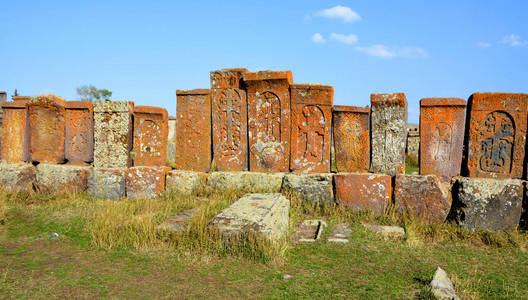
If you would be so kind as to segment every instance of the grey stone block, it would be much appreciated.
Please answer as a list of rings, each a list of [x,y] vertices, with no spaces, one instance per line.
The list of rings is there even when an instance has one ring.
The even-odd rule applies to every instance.
[[[36,176],[37,190],[43,192],[72,191],[85,191],[87,187],[88,175],[90,173],[91,167],[67,165],[39,164],[36,168]]]
[[[88,177],[88,182],[87,193],[95,197],[105,198],[110,199],[118,199],[126,196],[126,168],[93,168],[90,173]]]
[[[334,201],[332,181],[332,174],[310,174],[306,175],[288,174],[284,176],[282,187],[282,191],[288,191],[288,190],[296,192],[300,194],[302,201],[307,201],[323,205],[332,206],[334,205]]]
[[[0,165],[0,182],[6,190],[11,191],[32,190],[35,183],[36,176],[35,173],[35,168],[32,164],[6,163],[2,162]]]
[[[247,172],[212,172],[207,179],[207,186],[214,189],[221,190],[227,190],[234,189],[249,192],[276,193],[280,192],[284,173],[269,173]]]
[[[206,182],[208,174],[207,173],[190,171],[172,170],[167,173],[166,180],[166,191],[171,192],[178,193],[184,195],[190,195]]]

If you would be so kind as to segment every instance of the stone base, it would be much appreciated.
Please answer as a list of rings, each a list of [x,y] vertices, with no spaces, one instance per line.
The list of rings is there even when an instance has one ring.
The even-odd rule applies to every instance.
[[[336,195],[336,202],[341,206],[349,208],[353,210],[369,210],[378,215],[383,214],[391,199],[392,188],[391,185],[391,176],[382,174],[358,173],[340,173],[333,175]]]
[[[303,202],[311,202],[327,206],[333,206],[334,202],[332,182],[332,174],[312,174],[306,175],[288,174],[284,176],[282,187],[282,191],[291,191],[299,193]]]
[[[184,195],[189,195],[196,191],[200,187],[205,185],[207,178],[207,173],[199,172],[188,171],[172,170],[167,173],[166,180],[166,192],[172,192]]]
[[[129,168],[126,172],[126,191],[127,197],[132,199],[137,198],[153,198],[161,195],[165,191],[166,173],[171,169],[168,167],[139,166]]]
[[[284,173],[270,173],[248,172],[212,172],[207,179],[207,186],[217,190],[227,190],[234,189],[249,192],[274,193],[280,192]]]
[[[240,237],[249,232],[274,240],[280,239],[286,236],[289,220],[289,211],[290,203],[288,199],[279,193],[271,193],[267,194],[248,194],[241,198],[215,217],[210,225],[214,227],[222,234],[227,237]]]
[[[90,173],[88,177],[88,182],[87,193],[95,197],[105,198],[110,199],[117,199],[122,198],[126,196],[126,181],[125,174],[127,170],[126,168],[93,168]]]
[[[0,181],[2,185],[6,190],[14,192],[24,190],[32,190],[35,183],[36,177],[35,172],[35,168],[32,164],[12,163],[6,163],[2,162],[0,165]]]
[[[39,164],[36,168],[36,189],[41,192],[53,192],[64,191],[79,192],[87,190],[88,174],[90,173],[91,167],[87,167],[67,165]]]
[[[473,178],[457,177],[453,189],[455,193],[455,200],[453,204],[453,216],[459,225],[467,229],[472,229],[506,230],[516,228],[519,224],[522,209],[523,189],[523,185],[521,180],[504,180]]]

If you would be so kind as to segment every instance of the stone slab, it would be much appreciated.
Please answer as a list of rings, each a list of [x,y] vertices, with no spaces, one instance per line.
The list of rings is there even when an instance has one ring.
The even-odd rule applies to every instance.
[[[9,163],[15,163],[30,162],[30,135],[29,118],[27,106],[27,102],[6,102],[2,104],[3,112],[1,146],[0,157],[2,161]]]
[[[333,95],[334,93],[333,87],[324,85],[306,84],[294,84],[290,86],[291,98],[292,121],[290,170],[293,172],[306,173],[325,173],[330,172],[331,135]]]
[[[65,157],[68,162],[74,165],[87,165],[93,162],[94,142],[94,129],[93,104],[89,101],[67,101],[66,106],[65,133]]]
[[[391,176],[382,174],[360,173],[338,173],[333,176],[337,204],[341,206],[349,208],[353,210],[369,210],[378,215],[383,214],[388,205],[391,201],[392,188],[391,183]]]
[[[31,97],[29,96],[12,96],[12,100],[15,102],[25,102],[29,101]]]
[[[118,199],[122,198],[126,196],[126,180],[125,175],[127,168],[93,168],[90,172],[88,178],[88,184],[87,191],[89,195],[100,198],[113,199]]]
[[[187,230],[189,223],[190,225],[191,220],[195,214],[199,212],[199,209],[196,208],[192,209],[186,210],[174,216],[168,218],[165,222],[161,224],[155,228],[165,230],[176,232],[182,232]]]
[[[128,168],[126,172],[126,194],[129,199],[142,198],[153,198],[159,196],[165,192],[166,175],[170,168],[166,167],[142,166]]]
[[[370,167],[370,108],[366,107],[344,106],[334,106],[333,111],[333,130],[335,153],[335,159],[336,167],[338,172],[367,172]]]
[[[10,163],[0,162],[0,183],[2,184],[3,188],[9,191],[27,191],[32,190],[35,183],[36,177],[35,167],[31,164],[15,163]]]
[[[325,229],[328,225],[324,220],[320,220],[314,219],[316,220],[305,220],[298,226],[296,231],[292,238],[293,241],[299,243],[314,243],[320,241],[323,233]]]
[[[280,192],[284,175],[284,173],[268,173],[270,174],[255,172],[211,172],[207,180],[207,187],[218,190],[238,190],[246,192],[276,193]]]
[[[407,103],[405,94],[401,93],[395,93],[393,94],[371,94],[371,159],[372,171],[393,176],[397,174],[403,174],[405,171],[405,155],[407,132]]]
[[[134,115],[133,160],[134,166],[161,166],[165,165],[166,157],[168,133],[168,114],[166,109],[158,107],[146,106],[134,106]]]
[[[363,224],[364,227],[369,229],[385,238],[401,238],[405,237],[405,232],[404,228],[397,226],[376,225],[368,224]]]
[[[249,166],[249,171],[266,172],[288,172],[290,160],[290,132],[291,126],[290,122],[291,108],[289,86],[293,83],[291,71],[263,71],[259,72],[248,72],[244,74],[244,78],[247,88],[248,114]]]
[[[441,183],[437,176],[433,175],[396,175],[394,189],[394,199],[397,211],[402,214],[405,213],[421,218],[425,221],[431,223],[440,223],[445,220],[451,208],[452,200],[450,193],[450,185],[445,183]]]
[[[201,187],[205,186],[207,180],[208,174],[203,172],[186,171],[176,170],[172,170],[167,173],[166,178],[166,192],[172,192],[184,195],[189,195],[197,191]]]
[[[493,179],[475,178],[457,177],[456,181],[453,187],[455,200],[453,204],[453,215],[458,224],[464,228],[473,230],[478,229],[501,230],[515,229],[519,224],[522,210],[523,188],[523,182],[520,180],[511,180],[506,179],[500,180]]]
[[[170,141],[174,142],[176,139],[176,125],[177,121],[176,117],[172,116],[169,116],[168,123],[168,139],[169,143]]]
[[[130,153],[132,148],[133,132],[133,110],[134,106],[133,102],[121,101],[105,101],[103,102],[96,102],[94,106],[94,166],[98,168],[115,168],[128,167],[132,165]]]
[[[299,194],[300,197],[303,202],[309,202],[325,206],[334,206],[334,201],[332,179],[333,174],[325,173],[327,174],[308,174],[304,175],[292,174],[285,174],[282,185],[282,191],[292,191]]]
[[[230,237],[240,237],[249,233],[262,236],[274,240],[279,240],[285,237],[288,229],[290,201],[280,193],[269,193],[265,194],[248,194],[244,196],[220,213],[212,220],[211,225],[215,228],[223,235]]]
[[[437,175],[442,182],[450,182],[451,178],[460,175],[462,160],[465,125],[465,116],[466,100],[455,98],[425,98],[420,101],[420,174],[425,175],[430,174]]]
[[[197,90],[184,91],[180,90],[176,91],[177,99],[177,116],[176,143],[177,147],[176,152],[176,169],[205,172],[210,170],[212,157],[211,144],[211,109],[210,90],[206,89],[195,89]]]
[[[438,267],[437,268],[430,283],[432,293],[435,299],[448,300],[460,300],[460,297],[457,296],[454,286],[447,274],[442,268]]]
[[[419,161],[420,141],[420,133],[417,129],[415,132],[413,128],[408,128],[407,136],[406,155],[406,162],[410,162],[416,165],[419,165]]]
[[[91,171],[91,167],[67,165],[43,164],[36,165],[36,187],[37,191],[51,193],[63,191],[68,192],[81,192],[87,190],[88,177]]]

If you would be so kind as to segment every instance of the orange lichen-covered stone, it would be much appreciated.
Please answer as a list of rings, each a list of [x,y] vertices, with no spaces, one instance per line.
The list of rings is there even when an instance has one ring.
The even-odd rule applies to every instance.
[[[498,93],[475,93],[468,100],[469,119],[469,131],[467,135],[468,142],[467,147],[467,176],[476,177],[501,179],[510,178],[519,179],[523,177],[523,168],[525,153],[527,126],[527,116],[528,94]]]
[[[31,160],[34,162],[55,164],[59,164],[65,162],[65,106],[66,102],[63,98],[53,95],[41,95],[32,97],[28,102],[28,106],[30,125],[30,144]]]
[[[210,169],[212,155],[211,150],[211,112],[210,89],[196,89],[187,91],[180,90],[176,90],[177,98],[176,161],[176,169],[206,172]]]
[[[6,102],[2,104],[3,113],[2,130],[2,138],[0,156],[1,160],[5,162],[11,163],[30,162],[30,153],[29,146],[30,136],[29,121],[27,105],[27,101],[20,101],[18,102]]]
[[[430,174],[437,175],[441,181],[449,182],[452,177],[460,175],[460,170],[462,162],[463,146],[465,126],[465,114],[466,100],[455,98],[427,98],[420,100],[420,174],[425,175]]]
[[[376,214],[382,214],[390,202],[392,190],[391,185],[391,176],[382,174],[358,173],[338,173],[333,176],[335,189],[336,201],[338,205],[349,208],[353,210],[370,210]]]
[[[152,198],[160,195],[165,191],[166,177],[167,172],[172,168],[168,167],[153,167],[141,166],[139,167],[132,167],[126,170],[126,192],[128,198]]]
[[[210,72],[212,93],[212,122],[213,154],[217,170],[222,171],[248,171],[248,165],[247,124],[247,101],[245,88],[242,80],[243,76],[247,69],[238,68],[236,69],[223,69]]]
[[[157,107],[145,106],[134,106],[134,158],[133,156],[134,166],[161,166],[165,165],[167,147],[168,131],[168,114],[166,109]]]
[[[30,100],[30,96],[13,96],[12,99],[15,102],[22,102],[26,101],[26,102]]]
[[[88,165],[93,161],[94,143],[94,131],[93,104],[88,101],[70,101],[66,103],[65,140],[65,157],[72,165]]]
[[[335,159],[336,167],[338,172],[368,172],[370,165],[370,109],[367,107],[345,106],[334,106],[333,111],[333,129],[335,153]]]
[[[248,108],[248,134],[250,158],[250,170],[260,172],[289,172],[290,145],[290,97],[289,86],[293,83],[291,71],[262,71],[260,72],[248,72],[244,74],[244,79],[247,86]]]
[[[292,172],[309,173],[324,173],[330,171],[331,135],[332,112],[333,97],[334,91],[332,86],[306,84],[294,84],[290,86],[291,96],[292,123],[290,168]]]

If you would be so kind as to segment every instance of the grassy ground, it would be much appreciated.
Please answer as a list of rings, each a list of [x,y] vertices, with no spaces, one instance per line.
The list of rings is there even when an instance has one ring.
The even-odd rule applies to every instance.
[[[451,224],[431,226],[389,214],[376,218],[367,213],[352,213],[338,209],[328,211],[304,206],[292,195],[291,230],[304,218],[325,218],[331,227],[336,223],[347,222],[352,226],[353,234],[346,245],[323,242],[310,245],[301,245],[284,242],[272,246],[248,239],[227,247],[206,225],[213,216],[241,196],[236,190],[221,194],[204,192],[188,197],[169,195],[157,199],[115,202],[92,198],[86,195],[47,195],[27,193],[0,193],[0,298],[71,298],[80,299],[103,298],[383,298],[429,298],[427,286],[437,265],[443,267],[455,282],[459,294],[465,299],[495,299],[528,298],[528,235],[517,231],[502,233],[464,231]],[[186,232],[178,235],[156,230],[156,226],[168,216],[192,207],[201,208]],[[402,240],[386,240],[361,227],[361,222],[403,225],[409,234]],[[48,238],[50,232],[60,233],[62,239]],[[285,274],[291,275],[291,279],[284,279]]]

